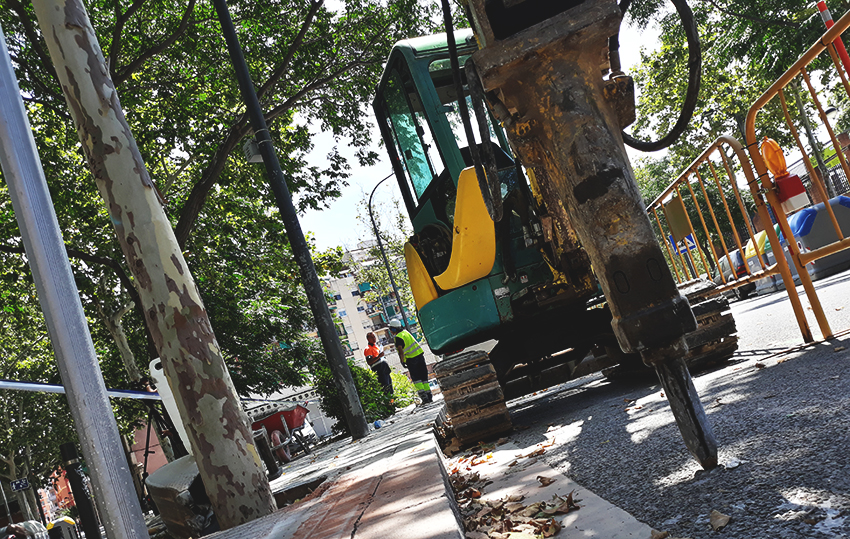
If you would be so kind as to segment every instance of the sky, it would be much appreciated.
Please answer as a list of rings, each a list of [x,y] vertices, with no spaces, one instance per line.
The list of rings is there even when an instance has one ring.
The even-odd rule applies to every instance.
[[[324,250],[338,246],[354,248],[360,240],[369,238],[371,233],[365,224],[369,220],[357,220],[358,215],[362,211],[358,203],[369,194],[378,182],[392,172],[385,150],[379,145],[380,135],[375,126],[373,148],[381,157],[381,161],[372,167],[359,167],[354,156],[355,148],[348,148],[345,139],[336,143],[331,133],[318,133],[314,139],[315,146],[307,161],[320,166],[335,143],[339,146],[341,153],[349,158],[352,168],[348,186],[342,189],[342,196],[331,203],[328,209],[321,211],[309,211],[299,219],[305,233],[313,233],[318,250]],[[653,50],[657,47],[659,32],[652,27],[642,31],[624,25],[620,37],[621,47],[620,51],[623,70],[627,73],[640,62],[640,49]],[[374,204],[391,202],[394,198],[401,200],[401,194],[395,179],[391,178],[382,184],[374,194]],[[650,155],[628,149],[633,163],[637,157]]]

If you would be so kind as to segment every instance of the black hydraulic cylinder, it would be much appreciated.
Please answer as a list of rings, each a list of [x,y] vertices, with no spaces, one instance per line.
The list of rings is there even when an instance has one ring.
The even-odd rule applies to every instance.
[[[78,510],[82,527],[87,539],[101,539],[100,526],[91,495],[88,480],[83,471],[80,463],[76,445],[71,442],[61,444],[60,449],[62,460],[73,495],[75,504]]]

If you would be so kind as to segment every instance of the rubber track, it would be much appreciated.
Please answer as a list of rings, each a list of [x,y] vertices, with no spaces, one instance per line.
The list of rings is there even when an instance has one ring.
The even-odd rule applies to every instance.
[[[477,351],[459,353],[438,363],[435,369],[444,397],[446,414],[451,423],[455,435],[463,445],[469,445],[510,431],[512,427],[510,416],[505,403],[504,396],[494,368],[490,363],[486,353]]]

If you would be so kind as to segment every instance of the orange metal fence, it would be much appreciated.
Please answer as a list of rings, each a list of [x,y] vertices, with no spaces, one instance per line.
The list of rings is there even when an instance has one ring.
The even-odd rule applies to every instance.
[[[807,264],[850,248],[849,229],[843,231],[829,198],[837,194],[824,185],[825,166],[814,167],[795,125],[809,113],[798,98],[796,117],[789,111],[785,90],[791,85],[805,86],[811,100],[811,110],[816,113],[828,133],[845,178],[850,178],[850,166],[824,108],[823,101],[810,76],[808,67],[827,50],[845,93],[850,97],[850,76],[841,62],[833,43],[850,25],[849,11],[751,106],[747,116],[745,130],[749,160],[738,141],[731,137],[720,137],[698,158],[658,197],[648,205],[647,212],[657,225],[674,273],[680,282],[706,275],[718,284],[718,293],[741,289],[746,284],[777,275],[781,277],[792,304],[804,340],[810,343],[813,339],[800,298],[796,291],[792,270],[786,260],[788,256],[802,285],[823,337],[829,340],[833,335],[807,269]],[[759,151],[759,141],[756,135],[756,120],[760,111],[778,95],[787,131],[794,139],[811,182],[811,195],[828,219],[835,234],[833,242],[804,250],[802,240],[793,234],[780,198],[777,185]],[[747,264],[746,243],[741,236],[742,231],[754,243],[760,229],[766,234],[774,254],[775,262],[767,263],[765,253],[755,245],[759,265],[753,269]],[[787,256],[781,246],[778,230],[787,242]],[[679,242],[687,236],[694,240],[683,247]],[[744,262],[741,270],[736,251]],[[750,189],[738,189],[745,183]]]
[[[804,82],[819,117],[828,134],[845,175],[850,178],[850,170],[842,148],[822,104],[823,100],[813,85],[807,67],[825,51],[829,54],[836,73],[840,79],[846,95],[850,98],[850,84],[848,74],[839,59],[834,42],[850,25],[850,13],[847,13],[829,30],[750,107],[745,124],[747,147],[763,193],[774,212],[778,224],[784,236],[795,241],[788,241],[791,257],[824,338],[831,338],[833,334],[806,268],[807,264],[850,247],[850,240],[841,229],[822,178],[812,167],[807,151],[801,142],[795,125],[788,110],[785,93],[789,85]],[[832,225],[835,235],[835,240],[814,250],[801,253],[799,238],[794,237],[778,196],[777,187],[768,172],[768,167],[758,150],[758,139],[756,135],[756,121],[758,114],[777,95],[785,117],[786,125],[794,139],[806,165],[814,188]]]
[[[664,242],[674,274],[680,283],[704,275],[718,284],[715,294],[742,289],[747,285],[779,274],[789,295],[802,333],[808,343],[812,340],[800,300],[796,293],[792,275],[750,163],[740,143],[732,137],[722,136],[717,139],[654,200],[648,205],[647,210],[654,218]],[[767,249],[758,244],[756,234],[763,229],[774,254],[775,262],[767,264]],[[759,263],[754,271],[749,267],[747,253],[751,248],[755,253],[754,259]],[[689,236],[693,239],[693,249],[689,248],[687,240],[683,250],[680,246],[681,238]],[[698,216],[699,228],[695,227],[691,215]],[[738,183],[744,184],[750,188],[742,193]],[[751,218],[751,207],[756,210],[756,219]],[[697,262],[701,262],[703,271],[698,270]],[[746,231],[746,238],[742,238],[740,231]],[[696,261],[690,251],[697,251]]]

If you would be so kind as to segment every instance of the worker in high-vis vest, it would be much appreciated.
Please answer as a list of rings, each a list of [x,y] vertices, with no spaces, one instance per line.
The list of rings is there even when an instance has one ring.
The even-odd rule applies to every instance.
[[[409,371],[411,379],[423,404],[432,402],[433,398],[428,381],[428,375],[424,353],[419,343],[413,335],[405,329],[399,320],[392,320],[388,327],[395,337],[395,346],[402,364]]]

